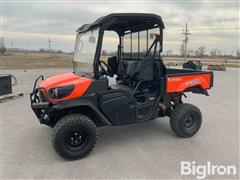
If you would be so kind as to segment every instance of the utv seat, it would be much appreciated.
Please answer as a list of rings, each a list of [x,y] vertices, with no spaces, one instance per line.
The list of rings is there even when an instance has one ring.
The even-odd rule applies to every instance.
[[[137,60],[129,59],[121,59],[119,63],[117,71],[117,75],[119,80],[123,80],[132,79],[139,71],[141,67],[141,61]]]
[[[123,80],[142,81],[152,81],[153,79],[153,61],[151,56],[150,56],[139,59],[124,59],[120,60],[118,67],[117,75],[119,80]]]

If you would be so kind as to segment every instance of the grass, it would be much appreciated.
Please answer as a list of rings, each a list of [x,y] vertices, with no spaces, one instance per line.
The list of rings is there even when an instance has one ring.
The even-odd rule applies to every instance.
[[[4,70],[9,69],[40,69],[45,68],[43,69],[52,68],[72,68],[72,63],[73,55],[71,54],[62,53],[60,54],[54,53],[48,54],[50,53],[13,53],[11,54],[1,55],[0,60],[0,69]],[[164,62],[166,66],[182,66],[182,65],[184,61],[180,59],[178,60],[165,59]],[[215,62],[211,59],[207,60],[205,59],[201,62],[205,65],[209,64],[210,63],[219,64],[223,63],[223,59],[215,59]],[[236,62],[228,61],[227,63],[227,67],[240,68],[240,61],[234,61]],[[101,59],[103,60],[107,60],[107,56],[102,56]]]
[[[72,66],[72,55],[68,54],[56,54],[38,53],[13,53],[15,54],[10,54],[2,56],[1,55],[0,62],[0,69],[4,70],[7,69],[32,69],[51,68],[71,68]]]

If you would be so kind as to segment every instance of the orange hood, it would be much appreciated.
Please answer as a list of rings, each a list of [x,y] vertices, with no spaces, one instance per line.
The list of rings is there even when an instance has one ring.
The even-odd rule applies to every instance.
[[[70,85],[74,85],[74,89],[70,94],[69,96],[56,100],[55,100],[48,98],[49,100],[54,101],[59,101],[71,99],[79,97],[83,95],[87,90],[93,81],[93,80],[83,77],[78,76],[73,73],[62,73],[64,74],[55,75],[48,78],[42,81],[39,85],[40,88],[43,88],[48,92],[49,89],[59,87]],[[49,97],[48,95],[47,97]]]

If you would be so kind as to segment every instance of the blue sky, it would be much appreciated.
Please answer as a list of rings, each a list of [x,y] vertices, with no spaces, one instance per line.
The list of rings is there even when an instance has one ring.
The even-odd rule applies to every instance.
[[[83,24],[92,22],[99,17],[112,13],[130,12],[153,13],[160,15],[163,19],[166,26],[164,38],[164,51],[171,49],[175,53],[179,53],[180,45],[184,36],[181,34],[186,22],[188,22],[191,34],[189,42],[189,48],[194,49],[200,46],[204,46],[209,50],[213,48],[218,48],[227,53],[231,53],[239,48],[239,1],[140,1],[79,1],[13,1],[9,0],[2,3],[2,27],[5,44],[8,47],[14,47],[30,49],[48,48],[47,40],[48,36],[52,41],[52,48],[67,51],[73,51],[74,47],[75,34],[75,30]]]

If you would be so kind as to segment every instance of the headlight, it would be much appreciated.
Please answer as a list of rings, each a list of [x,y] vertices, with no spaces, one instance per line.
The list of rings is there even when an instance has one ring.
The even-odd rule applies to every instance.
[[[49,97],[53,99],[58,99],[66,97],[73,91],[74,87],[74,85],[66,85],[68,86],[63,86],[49,89],[48,92]]]

